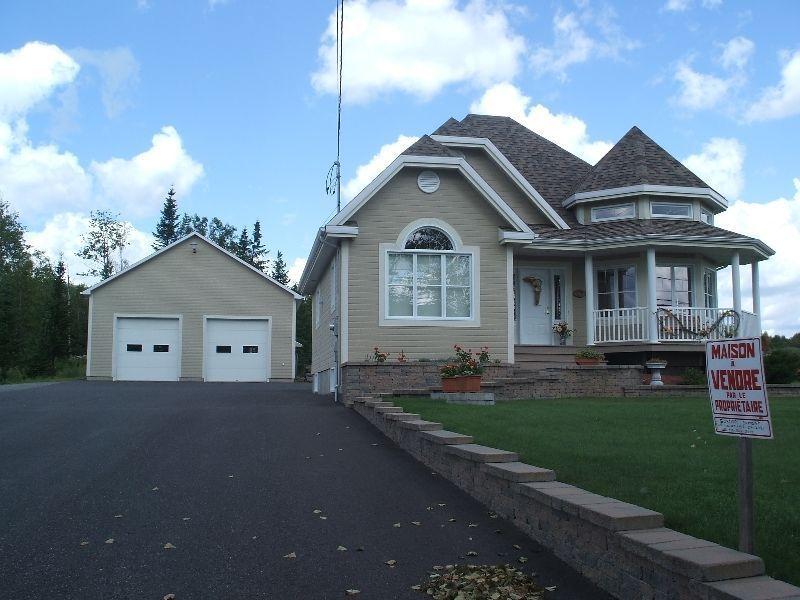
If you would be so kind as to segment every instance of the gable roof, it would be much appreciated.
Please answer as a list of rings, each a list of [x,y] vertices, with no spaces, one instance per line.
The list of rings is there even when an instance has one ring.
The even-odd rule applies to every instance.
[[[590,172],[591,165],[552,142],[525,127],[510,117],[469,114],[462,120],[449,119],[436,130],[433,135],[488,138],[569,226],[577,225],[577,220],[563,205],[563,201],[574,189],[578,182]]]
[[[638,128],[634,125],[580,181],[573,191],[573,194],[633,186],[648,185],[695,188],[710,188],[707,184]]]
[[[444,145],[436,141],[427,135],[423,136],[401,153],[401,155],[416,156],[439,156],[458,157],[458,154],[452,151]]]
[[[228,257],[236,261],[254,272],[276,286],[289,293],[296,299],[302,299],[303,297],[258,269],[223,248],[208,238],[197,232],[192,232],[177,240],[131,265],[122,271],[88,288],[81,293],[84,295],[89,295],[95,290],[132,271],[145,263],[162,254],[192,237],[197,237]]]

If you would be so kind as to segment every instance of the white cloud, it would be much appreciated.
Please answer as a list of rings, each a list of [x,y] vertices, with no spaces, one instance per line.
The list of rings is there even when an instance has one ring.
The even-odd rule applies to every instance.
[[[368,162],[357,167],[355,176],[346,182],[342,188],[342,195],[346,202],[354,197],[407,148],[417,141],[417,137],[404,135],[400,135],[395,141],[381,146],[378,152]]]
[[[298,283],[307,262],[306,258],[299,257],[294,259],[288,269],[288,273],[290,280],[291,284]]]
[[[194,185],[204,174],[203,166],[192,158],[185,150],[180,136],[174,127],[166,126],[152,137],[152,144],[149,149],[129,159],[113,158],[103,162],[91,162],[90,169],[98,185],[97,193],[129,216],[145,216],[155,213],[161,205],[164,193],[172,184],[180,194],[185,195],[189,193]]]
[[[30,109],[53,93],[56,88],[74,81],[80,69],[77,62],[56,46],[40,42],[30,42],[19,48],[6,53],[0,53],[0,120],[8,122],[24,114]]]
[[[782,53],[781,57],[784,63],[781,72],[781,81],[775,86],[769,87],[762,91],[760,98],[751,105],[746,111],[744,117],[748,122],[778,119],[800,114],[800,50],[793,53]]]
[[[509,83],[501,83],[487,90],[482,97],[471,105],[470,111],[475,113],[508,116],[592,164],[596,163],[613,145],[608,141],[590,140],[585,122],[575,116],[564,113],[553,113],[546,107],[540,104],[533,105],[530,97],[525,96],[517,87]]]
[[[733,84],[733,80],[718,77],[714,75],[701,73],[693,69],[689,59],[678,63],[674,76],[680,87],[679,93],[674,99],[676,103],[685,108],[692,110],[710,109],[719,104],[721,100],[727,96]]]
[[[738,36],[728,41],[726,44],[722,45],[722,52],[720,58],[720,62],[724,68],[740,70],[746,67],[755,49],[755,45],[753,41],[742,36]]]
[[[745,146],[735,138],[711,138],[702,148],[700,152],[686,157],[682,162],[691,170],[718,192],[730,200],[740,198],[744,185],[743,167],[745,155]]]
[[[717,216],[716,225],[739,232],[762,240],[775,250],[776,254],[768,260],[761,263],[760,274],[762,305],[762,327],[774,333],[793,334],[800,331],[800,314],[797,310],[797,291],[800,287],[800,271],[797,267],[797,257],[800,253],[800,177],[793,180],[795,190],[793,198],[781,198],[764,203],[747,202],[740,200],[732,203],[727,211]],[[749,270],[745,268],[742,273],[743,303],[747,309],[751,306],[747,297],[750,293],[750,279],[747,275]],[[730,293],[730,271],[727,269],[719,274],[720,293]]]
[[[350,102],[363,103],[389,92],[404,92],[423,100],[430,99],[448,85],[460,83],[482,87],[513,78],[519,70],[521,58],[526,49],[524,39],[512,31],[507,14],[511,9],[505,5],[472,0],[461,7],[456,0],[386,0],[370,3],[365,0],[351,0],[344,5],[346,20],[344,34],[344,99]],[[336,33],[335,13],[331,13],[318,52],[320,65],[311,77],[312,86],[319,92],[337,93],[335,37]]]
[[[56,262],[62,255],[72,282],[91,284],[97,282],[91,278],[80,276],[79,273],[85,273],[90,264],[77,257],[77,253],[81,248],[81,236],[89,231],[90,218],[87,214],[71,212],[63,212],[55,215],[45,223],[42,229],[25,233],[25,239],[33,248],[42,251],[51,261]],[[130,243],[123,252],[123,257],[130,265],[154,252],[151,245],[153,241],[152,234],[135,229],[129,222],[130,231],[128,239]]]
[[[113,118],[131,106],[131,94],[139,80],[139,64],[129,49],[125,47],[119,47],[108,50],[89,50],[81,48],[70,51],[71,56],[83,66],[90,66],[97,69],[102,80],[101,89],[101,97],[106,115]]]
[[[692,0],[668,0],[663,7],[663,10],[674,12],[684,12],[691,8],[693,3]],[[701,0],[700,4],[704,8],[709,9],[713,9],[718,7],[722,4],[722,0]]]
[[[624,36],[616,23],[616,14],[609,8],[596,13],[585,6],[581,13],[572,12],[567,14],[557,13],[553,19],[553,29],[554,41],[552,46],[539,46],[531,53],[530,60],[533,69],[538,73],[552,73],[562,80],[566,80],[566,70],[573,65],[585,62],[593,58],[618,58],[623,51],[628,51],[638,47],[638,43]],[[594,26],[598,32],[594,38],[587,31],[587,26]]]

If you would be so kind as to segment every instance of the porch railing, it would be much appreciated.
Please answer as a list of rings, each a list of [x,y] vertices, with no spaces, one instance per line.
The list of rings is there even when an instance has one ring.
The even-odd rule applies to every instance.
[[[657,336],[658,341],[677,342],[701,342],[711,339],[726,339],[736,337],[753,337],[759,335],[758,316],[745,310],[737,314],[733,309],[719,308],[691,307],[659,307],[656,314]],[[650,315],[647,307],[594,310],[594,339],[596,343],[649,341]]]

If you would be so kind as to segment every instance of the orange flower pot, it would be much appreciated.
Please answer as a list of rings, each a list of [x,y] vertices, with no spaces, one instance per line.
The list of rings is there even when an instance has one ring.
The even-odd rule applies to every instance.
[[[462,376],[442,378],[442,384],[443,392],[448,393],[471,392],[480,392],[481,388],[481,375],[473,375],[471,376]]]

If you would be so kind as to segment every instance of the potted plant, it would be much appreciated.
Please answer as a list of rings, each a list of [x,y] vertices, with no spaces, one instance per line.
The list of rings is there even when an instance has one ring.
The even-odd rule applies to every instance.
[[[387,359],[390,353],[380,351],[379,347],[375,347],[372,358],[376,363],[380,364],[384,363]]]
[[[485,365],[490,361],[489,350],[486,346],[476,355],[470,350],[465,350],[458,345],[454,345],[456,356],[454,361],[441,367],[440,372],[442,380],[442,388],[445,393],[466,392],[480,392],[481,378]]]
[[[559,321],[554,323],[552,328],[553,332],[559,336],[560,341],[560,345],[566,345],[566,341],[574,332],[574,330],[570,329],[568,323],[565,321]]]
[[[605,362],[605,355],[601,352],[587,348],[579,350],[575,355],[575,362],[579,365],[597,365]]]
[[[661,374],[661,371],[666,368],[667,362],[665,359],[657,357],[652,357],[645,362],[645,366],[651,371],[651,378],[650,385],[655,387],[663,385]]]

